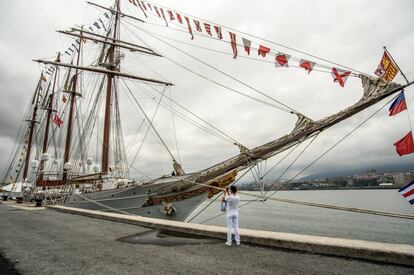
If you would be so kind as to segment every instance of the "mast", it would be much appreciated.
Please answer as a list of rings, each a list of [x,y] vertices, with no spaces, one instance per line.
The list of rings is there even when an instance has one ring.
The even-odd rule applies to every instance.
[[[46,154],[48,147],[48,140],[50,124],[51,116],[54,110],[53,109],[53,103],[56,83],[58,71],[58,67],[56,64],[55,70],[53,84],[51,93],[49,97],[49,103],[47,108],[46,123],[43,142],[42,150],[42,154]],[[43,179],[44,160],[41,160],[40,167],[39,181]],[[60,54],[59,52],[55,62],[60,62]]]
[[[78,69],[76,69],[71,88],[70,99],[70,105],[68,123],[66,137],[64,156],[64,160],[63,162],[64,166],[69,160],[70,154],[70,148],[72,139],[73,117],[75,101],[77,95],[76,90],[77,87]],[[77,58],[77,64],[75,65],[79,66],[81,51],[82,43],[82,39],[79,39],[79,46]],[[63,173],[63,180],[67,180],[68,173],[69,171],[64,168]],[[82,30],[81,33],[82,35]]]
[[[114,74],[107,74],[107,86],[105,106],[105,110],[104,125],[103,134],[102,153],[102,157],[101,168],[102,174],[107,175],[109,171],[109,143],[110,137],[111,115],[112,91],[112,87],[114,76]],[[119,65],[114,63],[115,59],[115,55],[116,45],[112,44],[109,50],[109,70],[119,70]],[[119,23],[120,4],[120,0],[115,0],[116,11],[115,18],[113,34],[113,43],[116,43],[118,23]]]
[[[28,145],[27,143],[28,148],[26,154],[23,173],[23,182],[27,177],[28,173],[28,169],[30,161],[31,153],[31,149],[33,141],[33,135],[35,127],[36,122],[37,123],[36,119],[38,107],[38,101],[41,84],[43,80],[43,74],[42,72],[39,81],[37,85],[36,90],[34,97],[34,101],[35,105],[34,105],[32,117],[30,121],[28,121],[29,123],[29,136]]]

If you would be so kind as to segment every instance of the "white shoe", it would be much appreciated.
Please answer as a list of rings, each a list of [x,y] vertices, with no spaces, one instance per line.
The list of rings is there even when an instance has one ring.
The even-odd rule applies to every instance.
[[[230,246],[233,244],[230,242],[225,242],[225,245]]]
[[[236,245],[239,246],[240,245],[240,241],[236,242]]]

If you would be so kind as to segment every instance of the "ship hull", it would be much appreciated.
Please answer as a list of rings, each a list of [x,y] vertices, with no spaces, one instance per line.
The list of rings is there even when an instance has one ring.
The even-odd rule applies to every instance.
[[[146,217],[157,218],[179,221],[184,221],[193,210],[201,203],[208,198],[208,194],[207,189],[201,189],[196,186],[184,187],[180,186],[183,180],[170,177],[170,178],[159,180],[151,183],[138,186],[80,194],[72,194],[64,205],[71,207],[94,210],[119,213],[138,215]]]

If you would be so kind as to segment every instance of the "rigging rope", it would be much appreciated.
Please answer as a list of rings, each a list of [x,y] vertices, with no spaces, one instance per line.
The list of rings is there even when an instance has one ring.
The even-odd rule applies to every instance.
[[[171,152],[155,128],[153,124],[153,121],[157,112],[163,97],[162,95],[160,98],[158,104],[151,120],[148,117],[136,98],[133,94],[131,90],[124,80],[122,78],[123,83],[131,95],[145,117],[149,124],[149,126],[146,133],[144,137],[144,139],[139,148],[132,162],[133,164],[141,148],[150,129],[152,128],[164,146],[164,147],[170,155],[173,161],[175,159]],[[163,96],[166,88],[166,87],[164,87],[163,94]],[[129,167],[128,172],[130,169]]]
[[[186,13],[180,12],[182,11],[176,11],[183,15],[186,15],[204,22],[207,22],[235,32],[242,34],[273,44],[290,50],[296,52],[306,55],[325,62],[353,71],[360,73],[360,74],[369,75],[369,74],[360,71],[338,63],[329,60],[301,50],[276,42],[272,41],[271,40],[247,33],[224,25],[218,24],[214,22],[198,17],[193,16]],[[171,10],[170,8],[157,4],[156,5],[156,6]],[[153,4],[154,6],[153,2],[151,2],[147,1],[147,2]],[[193,34],[198,35],[195,31]],[[152,13],[148,13],[154,16],[155,17]],[[144,22],[147,23],[149,22]]]
[[[173,45],[162,39],[156,34],[152,32],[141,29],[143,28],[138,27],[137,28],[146,33],[154,38],[175,49],[185,55],[190,57],[195,60],[216,71],[243,85],[254,91],[271,100],[277,103],[282,106],[288,110],[290,110],[286,112],[292,113],[293,112],[297,114],[301,114],[301,113],[281,102],[277,100],[265,93],[257,89],[233,76],[202,60],[188,53]]]
[[[283,172],[278,178],[276,181],[277,182],[281,179],[284,174],[290,169],[299,158],[309,147],[316,139],[318,136],[320,132],[313,137],[313,138],[306,146],[296,157],[291,163]],[[265,174],[261,179],[262,179],[267,175],[268,175],[273,168],[266,173]],[[298,146],[297,147],[293,148],[296,149]]]
[[[233,56],[234,54],[229,52],[221,51],[197,45],[172,38],[164,35],[156,34],[158,36],[178,43],[205,50],[222,54],[229,56]],[[327,65],[319,64],[315,64],[315,66],[311,71],[314,71],[331,74],[332,72],[332,67]],[[271,64],[275,64],[275,61],[272,61],[264,59],[255,58],[250,56],[238,55],[237,58],[252,60],[259,62],[267,63]],[[163,25],[152,23],[147,22],[147,24],[159,27],[166,28],[169,30],[181,32],[188,33],[188,30],[171,28]],[[214,40],[225,43],[230,44],[230,42],[202,34],[198,33],[193,33],[194,35]],[[298,62],[302,59],[290,56],[289,60],[292,60]],[[289,67],[299,68],[303,71],[303,68],[297,65],[289,64]],[[267,54],[270,56],[275,56],[275,57],[279,54],[272,51]],[[351,72],[350,76],[354,77],[358,77],[358,74],[354,72]],[[242,48],[245,46],[236,42],[236,45]],[[175,25],[181,27],[177,23],[172,23]],[[315,67],[320,67],[324,69],[319,69],[315,68]],[[254,50],[259,48],[250,47]],[[150,32],[154,34],[154,32]]]
[[[182,68],[202,78],[224,88],[231,91],[256,101],[272,107],[284,112],[289,113],[295,112],[301,114],[288,106],[284,107],[279,106],[254,97],[237,90],[219,82],[205,76],[183,65],[159,51],[167,60],[173,63]],[[136,28],[144,32],[158,40],[183,53],[194,59],[195,59],[202,63],[205,63],[201,60],[197,58],[186,53],[178,48],[163,40],[155,36],[139,27],[127,22]],[[267,95],[263,93],[263,95],[270,98],[274,101],[283,106],[286,104],[281,103]],[[220,72],[220,70],[206,63],[206,67],[208,66]],[[248,87],[248,85],[242,82],[242,84]]]
[[[207,128],[195,121],[188,117],[184,114],[177,110],[173,110],[176,115],[189,123],[211,135],[215,136],[220,139],[227,142],[233,144],[235,143],[240,144],[236,140],[231,137],[211,124],[184,107],[177,102],[168,97],[169,96],[164,95],[164,98],[166,98],[174,103],[197,118],[204,122],[215,130],[219,132],[219,134]],[[153,94],[149,94],[141,87],[135,82],[133,82],[136,87],[148,97],[152,99],[153,100],[157,100],[151,95]],[[169,106],[161,102],[161,106],[168,110],[172,111],[171,110]],[[150,85],[144,83],[144,85],[146,85],[151,88],[158,93],[160,93],[160,92]],[[218,135],[222,133],[223,136]]]
[[[181,158],[179,150],[177,135],[176,130],[175,122],[174,118],[173,105],[172,101],[170,101],[171,115],[172,125],[174,136],[175,143],[176,147],[177,155],[178,155],[179,163],[182,164]],[[169,88],[169,95],[171,99],[172,97],[171,88]]]
[[[396,95],[379,108],[372,114],[353,129],[324,152],[321,155],[315,159],[303,169],[299,172],[282,186],[282,187],[290,183],[291,182],[308,169],[312,166],[324,156],[328,153],[358,129],[363,125],[370,119],[373,117],[398,96],[399,95]],[[267,197],[269,198],[275,194],[278,190],[275,190],[272,194]]]
[[[291,107],[275,99],[267,94],[248,84],[231,75],[204,61],[192,55],[191,55],[175,46],[169,43],[162,39],[156,34],[152,32],[141,29],[143,28],[138,27],[137,28],[151,36],[166,44],[171,47],[192,58],[199,62],[216,71],[243,85],[258,93],[267,98],[279,104],[294,113],[304,115],[302,114]]]
[[[216,197],[212,200],[203,208],[195,215],[190,219],[186,222],[191,222],[193,220],[198,216],[214,202],[222,195],[219,192]],[[235,184],[247,174],[253,167],[254,166],[252,166],[248,168],[237,180],[230,184],[230,185],[234,185]]]
[[[355,212],[370,214],[387,216],[398,217],[402,218],[399,216],[405,214],[400,214],[369,210],[363,209],[351,208],[329,205],[308,202],[288,200],[286,199],[276,199],[272,197],[275,193],[285,186],[290,183],[301,174],[308,169],[334,148],[358,129],[370,119],[373,117],[387,105],[399,95],[397,95],[383,105],[366,119],[363,121],[352,130],[324,152],[318,157],[298,173],[284,184],[280,186],[268,196],[266,198],[266,194],[258,199],[267,200],[273,200],[286,202],[296,204],[303,204],[303,205],[334,209]],[[224,214],[220,213],[221,214],[216,215],[199,223],[203,224]],[[255,201],[251,201],[244,204],[239,207],[240,208],[249,204]],[[410,218],[414,220],[414,217]]]
[[[284,160],[299,147],[301,143],[299,143],[294,147],[284,156],[264,175],[260,178],[259,179],[261,180]],[[299,157],[299,156],[303,154],[305,150],[309,147],[311,143],[315,140],[316,136],[315,136],[313,140],[307,145],[293,161],[284,171],[278,178],[276,181],[277,183],[281,178],[287,171],[296,161]],[[263,199],[255,198],[257,199],[253,200],[241,205],[239,208],[240,208],[249,204],[253,202],[255,202],[259,200],[265,201],[265,199]],[[215,218],[216,217],[221,216],[219,215],[217,216],[215,216],[207,220],[202,222],[203,223],[210,220]],[[263,195],[265,197],[267,193],[267,190],[264,195],[262,193],[262,197]],[[233,182],[232,186],[234,184]]]
[[[258,199],[272,200],[273,201],[290,203],[316,207],[325,208],[344,211],[354,212],[368,214],[376,215],[393,217],[398,218],[410,219],[414,220],[414,215],[409,214],[388,212],[365,209],[360,208],[348,207],[333,205],[318,203],[311,202],[307,201],[294,200],[281,198],[273,198],[269,197],[267,198],[261,195],[257,195],[240,191],[237,193],[247,196],[254,197]],[[185,179],[182,180],[196,185],[212,188],[218,190],[224,191],[226,189],[206,184],[199,183]],[[225,213],[220,213],[222,214],[216,216],[210,219],[215,218],[224,214]],[[254,201],[248,201],[253,203]],[[201,223],[205,223],[205,221]]]
[[[194,116],[208,125],[226,137],[230,139],[228,142],[238,145],[242,144],[236,140],[224,132],[224,131],[220,130],[216,127],[207,121],[198,116],[187,108],[177,102],[166,96],[165,95],[166,98]],[[197,122],[193,123],[182,117],[180,118],[182,118],[188,122],[201,129],[209,132],[217,137],[219,137],[214,133],[207,129],[203,129],[198,126],[193,124]],[[128,27],[126,26],[125,26],[127,30],[141,41],[143,41],[138,35],[130,31]],[[152,86],[147,83],[143,83],[158,93],[161,93],[157,90]],[[150,70],[154,72],[162,78],[165,79],[162,75],[157,72],[153,71],[147,64],[147,66]],[[138,85],[137,87],[142,90]],[[133,54],[132,56],[135,58]],[[182,115],[184,114],[179,113]]]

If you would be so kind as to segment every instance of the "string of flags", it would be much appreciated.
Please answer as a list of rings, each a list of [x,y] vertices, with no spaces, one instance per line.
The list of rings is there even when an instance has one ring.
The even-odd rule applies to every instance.
[[[318,66],[325,69],[329,69],[333,78],[333,82],[337,82],[343,88],[349,76],[354,75],[351,71],[345,70],[335,67],[328,67],[310,60],[304,59],[294,58],[290,55],[279,51],[275,52],[270,48],[262,44],[258,44],[257,47],[252,47],[252,41],[245,37],[241,37],[241,44],[238,43],[238,34],[227,29],[229,41],[234,59],[237,59],[240,53],[238,49],[238,46],[242,45],[247,56],[252,54],[252,49],[257,49],[257,55],[265,58],[269,55],[275,56],[274,63],[276,68],[288,68],[292,60],[298,63],[297,67],[304,69],[309,74],[314,70],[315,66]],[[215,25],[205,22],[201,22],[200,20],[183,15],[176,11],[167,9],[165,13],[163,9],[145,1],[133,0],[129,0],[129,3],[139,8],[143,12],[144,16],[148,18],[147,12],[152,12],[157,17],[163,20],[168,27],[168,21],[171,21],[176,21],[188,30],[191,40],[195,39],[194,30],[200,33],[204,33],[211,37],[215,37],[220,40],[224,40],[223,29],[221,26]],[[166,13],[168,16],[168,20],[165,15]]]
[[[96,21],[91,24],[83,27],[91,32],[96,32],[102,29],[107,33],[108,30],[106,26],[109,19],[110,21],[110,16],[108,12],[104,12]],[[84,44],[87,40],[80,38],[76,38],[72,44],[63,52],[63,56],[66,56],[69,60],[73,58],[75,53],[80,50],[81,40]],[[61,119],[57,113],[55,113],[51,121],[60,128],[64,121]],[[56,69],[56,66],[51,65],[46,67],[44,71],[47,76],[52,76]],[[45,87],[48,80],[42,73],[41,77],[40,86],[40,90],[45,90]],[[61,98],[62,102],[65,103],[67,102],[67,98],[64,94]],[[60,62],[60,54],[59,54],[56,62]]]
[[[414,143],[412,131],[411,129],[404,137],[394,143],[395,149],[399,156],[401,156],[409,154],[414,153]],[[389,116],[393,116],[402,112],[407,109],[407,105],[405,100],[404,91],[404,89],[393,102],[390,106],[389,109]]]
[[[376,75],[380,78],[386,81],[392,81],[400,70],[385,48],[383,55],[377,68],[374,73]],[[402,138],[394,143],[395,149],[399,156],[401,156],[409,154],[414,153],[414,142],[413,138],[412,129]],[[401,92],[392,103],[389,108],[389,116],[394,116],[406,110],[407,110],[407,104],[405,99],[404,90],[401,91]]]
[[[237,43],[238,35],[230,30],[226,30],[229,34],[229,43],[230,43],[234,59],[236,59],[240,53],[237,46],[242,45],[246,54],[249,55],[252,53],[252,49],[257,49],[258,55],[264,58],[268,55],[275,55],[274,63],[276,68],[288,68],[290,63],[294,61],[298,63],[297,67],[304,69],[309,74],[318,66],[322,68],[330,70],[331,75],[334,83],[338,83],[343,88],[349,76],[355,76],[356,74],[351,71],[319,64],[311,60],[295,58],[288,54],[280,51],[276,52],[262,44],[258,44],[257,47],[252,47],[252,41],[244,37],[241,37],[241,44]],[[207,22],[201,22],[200,20],[183,15],[176,11],[167,9],[165,13],[163,8],[162,8],[141,0],[129,0],[130,4],[140,8],[146,18],[148,18],[147,12],[155,12],[155,15],[164,21],[167,27],[168,25],[166,14],[171,22],[176,20],[181,25],[185,24],[192,41],[194,39],[193,26],[196,31],[201,33],[205,32],[208,36],[212,37],[216,36],[216,39],[223,40],[223,31],[221,26],[211,24]],[[384,54],[379,65],[375,71],[375,75],[387,81],[392,81],[399,71],[398,67],[393,61],[391,56],[384,50]],[[213,28],[215,33],[213,36]],[[186,22],[182,19],[183,16]]]
[[[298,67],[302,68],[309,74],[314,70],[315,66],[319,66],[323,68],[329,68],[334,82],[338,83],[342,87],[344,87],[349,76],[353,75],[352,71],[342,69],[335,67],[329,67],[322,65],[310,60],[294,58],[290,55],[279,51],[275,52],[270,48],[260,44],[255,48],[252,47],[252,41],[244,37],[241,37],[242,44],[245,54],[251,55],[253,49],[257,49],[257,54],[264,58],[269,55],[275,55],[274,63],[276,68],[288,68],[291,60],[298,61]],[[216,39],[223,40],[223,31],[221,26],[215,25],[195,19],[172,10],[166,10],[170,21],[176,21],[180,24],[184,24],[182,16],[184,17],[187,29],[191,39],[194,40],[193,25],[197,32],[203,33],[202,25],[206,34],[211,37],[216,36]],[[385,81],[392,81],[398,73],[399,69],[386,49],[374,74]],[[397,152],[400,156],[408,154],[414,153],[414,145],[412,131],[411,131],[400,140],[394,143],[396,147]],[[168,22],[163,9],[145,1],[135,0],[128,0],[133,5],[139,7],[146,17],[148,17],[145,11],[154,11],[158,17],[163,19],[168,27]],[[407,109],[403,90],[390,107],[390,117]],[[240,54],[238,50],[237,33],[227,30],[229,37],[229,43],[235,60]],[[213,35],[212,29],[214,29],[215,35]]]
[[[399,193],[405,198],[406,198],[411,205],[413,205],[414,203],[414,180],[413,180],[406,185],[400,189],[399,188]]]
[[[85,26],[84,27],[84,28],[90,30],[88,31],[94,32],[98,31],[102,29],[106,32],[108,31],[107,26],[106,28],[107,22],[110,18],[108,12],[104,12],[96,21],[89,25]],[[75,40],[70,46],[67,50],[65,50],[64,54],[70,56],[74,54],[75,52],[79,51],[80,39],[81,38],[76,38]],[[82,42],[86,42],[84,39]],[[105,20],[106,22],[103,21]]]
[[[83,27],[91,32],[95,32],[103,29],[106,33],[108,30],[106,26],[110,17],[109,13],[108,12],[104,12],[96,21],[89,25]],[[81,41],[81,38],[76,38],[71,44],[68,48],[63,51],[63,56],[67,56],[69,60],[73,57],[75,53],[79,51],[79,49]],[[55,66],[51,65],[45,69],[45,74],[49,75],[49,76],[53,75],[53,74],[55,70]],[[84,43],[87,41],[84,39],[82,39],[82,42]]]

